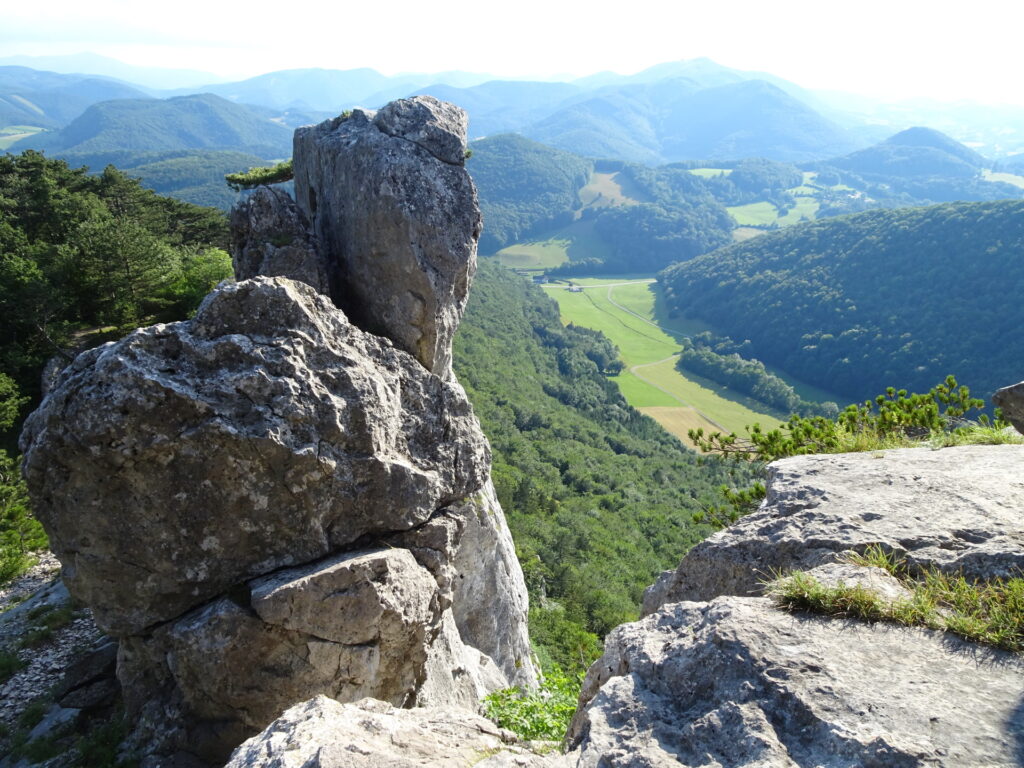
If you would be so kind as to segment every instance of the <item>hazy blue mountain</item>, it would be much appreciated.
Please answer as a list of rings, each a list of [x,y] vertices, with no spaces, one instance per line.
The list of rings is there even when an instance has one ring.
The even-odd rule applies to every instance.
[[[923,177],[972,178],[979,175],[982,168],[989,164],[982,156],[946,135],[931,128],[915,127],[901,132],[871,147],[828,161],[829,165],[867,177],[876,176],[904,178]]]
[[[167,89],[188,87],[202,84],[219,82],[225,79],[211,73],[196,70],[135,66],[115,59],[89,52],[67,55],[37,56],[18,55],[0,58],[0,66],[14,65],[67,74],[80,74],[84,73],[118,79],[139,86],[151,89]]]
[[[237,82],[215,84],[204,86],[202,90],[235,102],[264,105],[275,108],[293,108],[328,111],[335,115],[345,109],[357,106],[375,108],[395,98],[400,98],[428,84],[438,82],[438,75],[422,73],[386,76],[370,68],[339,70],[314,68],[275,71]],[[487,77],[454,71],[445,75],[459,84],[476,84]]]
[[[0,126],[27,125],[54,128],[66,125],[92,104],[112,99],[143,98],[147,95],[136,87],[117,81],[84,75],[68,75],[17,66],[1,66],[0,71]]]
[[[257,111],[211,94],[205,94],[167,99],[132,99],[108,101],[93,105],[63,129],[30,137],[12,146],[12,153],[27,149],[41,149],[55,155],[97,153],[119,150],[150,152],[196,149],[233,150],[269,159],[291,156],[292,129],[268,119]]]
[[[522,132],[539,141],[583,155],[620,158],[647,163],[670,162],[692,159],[713,159],[730,160],[756,156],[782,161],[808,161],[854,148],[854,142],[845,131],[778,87],[764,81],[749,80],[708,88],[696,80],[681,78],[644,84],[606,87],[590,98],[566,106]]]
[[[408,95],[426,94],[454,103],[467,111],[470,117],[470,137],[475,138],[519,129],[546,116],[558,105],[581,92],[580,88],[566,83],[495,80],[467,88],[459,88],[437,83],[416,90]]]

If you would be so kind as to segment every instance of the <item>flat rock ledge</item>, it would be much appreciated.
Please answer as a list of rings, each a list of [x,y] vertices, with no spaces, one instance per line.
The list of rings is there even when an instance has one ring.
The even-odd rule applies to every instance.
[[[1024,751],[1024,665],[1019,657],[968,643],[942,632],[787,613],[776,609],[767,598],[722,597],[706,603],[673,603],[638,622],[617,627],[606,639],[604,655],[588,673],[569,736],[571,764],[578,768],[604,766],[639,768],[694,766],[850,767],[855,766],[1018,766]]]
[[[1008,577],[1024,570],[1024,445],[950,447],[938,450],[919,448],[845,454],[798,456],[771,463],[766,498],[758,510],[692,548],[675,571],[667,572],[645,593],[643,607],[646,616],[665,604],[684,600],[705,601],[721,595],[757,595],[776,572],[808,569],[839,559],[845,551],[862,551],[875,544],[906,559],[911,568],[935,568],[952,573],[961,571],[969,577]]]

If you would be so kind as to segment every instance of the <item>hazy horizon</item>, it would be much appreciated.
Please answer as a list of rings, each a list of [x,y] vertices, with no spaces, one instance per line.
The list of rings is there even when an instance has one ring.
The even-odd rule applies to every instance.
[[[809,89],[841,91],[885,99],[925,99],[1024,104],[1024,95],[1015,85],[1018,32],[1024,9],[984,0],[971,4],[969,14],[960,3],[889,3],[867,0],[854,9],[832,9],[804,0],[774,6],[742,0],[709,6],[682,3],[671,6],[649,0],[631,3],[629,14],[609,14],[578,4],[554,4],[523,0],[511,11],[458,0],[441,9],[405,2],[389,4],[386,19],[375,8],[323,6],[303,16],[316,22],[283,35],[280,4],[255,3],[243,8],[180,0],[173,15],[121,0],[98,0],[85,6],[65,0],[55,0],[43,10],[26,3],[8,10],[0,34],[0,57],[58,55],[91,52],[134,65],[206,71],[225,79],[242,79],[271,71],[304,68],[353,69],[367,67],[388,75],[459,70],[511,79],[570,79],[609,70],[626,76],[663,63],[705,57],[730,68],[768,72]]]

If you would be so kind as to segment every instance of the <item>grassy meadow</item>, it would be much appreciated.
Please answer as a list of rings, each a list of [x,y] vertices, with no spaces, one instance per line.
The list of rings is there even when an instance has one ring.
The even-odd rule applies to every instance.
[[[565,285],[552,284],[545,286],[547,294],[558,301],[563,322],[600,330],[616,344],[626,367],[615,379],[629,403],[651,416],[667,430],[686,442],[688,429],[702,427],[706,430],[742,431],[745,425],[757,422],[766,428],[778,425],[782,421],[762,406],[710,382],[683,375],[674,368],[682,336],[706,330],[706,326],[690,321],[669,321],[669,326],[656,322],[659,316],[653,279],[590,278],[573,281],[584,288],[578,292],[569,292]]]

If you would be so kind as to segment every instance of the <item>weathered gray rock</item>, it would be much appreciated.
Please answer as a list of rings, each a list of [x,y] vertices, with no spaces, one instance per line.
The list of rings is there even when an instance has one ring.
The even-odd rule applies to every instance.
[[[135,741],[191,752],[210,762],[222,763],[234,746],[272,721],[283,710],[308,696],[322,694],[342,702],[371,697],[402,707],[423,703],[474,708],[483,695],[508,684],[492,661],[462,643],[449,610],[439,607],[436,581],[405,549],[389,548],[336,555],[310,565],[285,570],[251,581],[245,587],[158,628],[149,636],[124,640],[119,667],[128,711],[142,724],[135,732]]]
[[[441,508],[480,491],[488,476],[489,450],[464,393],[456,383],[430,375],[407,354],[349,324],[344,315],[308,286],[280,278],[258,278],[218,289],[206,299],[192,321],[140,329],[119,342],[83,353],[63,374],[61,382],[27,422],[22,438],[25,472],[35,507],[64,566],[64,578],[73,595],[93,607],[99,626],[121,637],[175,617],[242,582],[280,567],[308,562],[361,540],[419,527]]]
[[[535,686],[537,681],[527,629],[528,599],[524,578],[515,551],[514,543],[492,484],[489,480],[482,490],[469,499],[449,509],[464,521],[464,530],[453,562],[457,575],[454,583],[453,612],[462,640],[496,660],[511,684],[527,688]]]
[[[248,740],[237,749],[225,768],[410,768],[421,766],[440,768],[463,768],[471,765],[480,768],[545,768],[566,765],[558,756],[546,757],[531,753],[515,743],[515,737],[484,718],[453,708],[398,710],[384,702],[367,699],[342,705],[322,695],[286,711],[260,734]]]
[[[905,559],[912,568],[933,567],[949,572],[963,571],[969,577],[1007,577],[1024,569],[1024,473],[1024,445],[950,447],[939,450],[921,448],[847,454],[798,456],[770,464],[766,499],[755,512],[692,548],[672,575],[662,577],[644,596],[644,614],[649,614],[665,603],[683,600],[710,600],[718,595],[755,595],[773,574],[789,569],[807,570],[834,560],[845,550],[861,551],[875,543]]]
[[[329,289],[325,265],[317,249],[316,242],[308,222],[291,197],[281,189],[264,186],[258,188],[245,200],[231,210],[232,258],[235,275],[239,281],[259,276],[290,278],[308,284],[320,293],[329,294]]]
[[[1019,657],[966,643],[940,632],[822,617],[796,616],[777,610],[764,598],[721,597],[709,603],[674,603],[638,622],[620,626],[607,637],[604,656],[589,670],[570,732],[571,765],[582,767],[776,766],[844,768],[855,766],[1016,766],[1024,749],[1024,664]]]
[[[992,399],[994,406],[1002,409],[1003,418],[1010,422],[1018,432],[1024,433],[1024,381],[998,390],[993,394]]]
[[[461,109],[425,95],[393,102],[376,113],[359,110],[317,125],[298,129],[293,140],[296,202],[311,222],[328,265],[332,296],[359,328],[385,336],[416,357],[429,370],[445,378],[450,372],[452,339],[465,307],[469,285],[476,268],[476,247],[482,226],[475,188],[464,166],[467,118]]]

